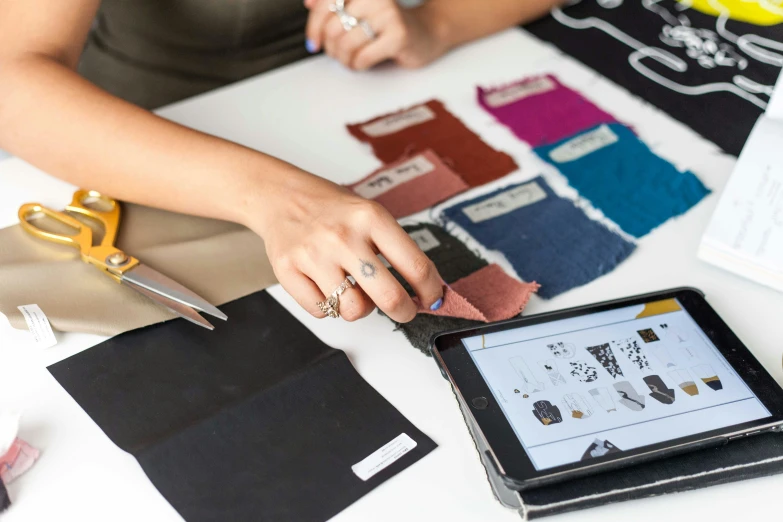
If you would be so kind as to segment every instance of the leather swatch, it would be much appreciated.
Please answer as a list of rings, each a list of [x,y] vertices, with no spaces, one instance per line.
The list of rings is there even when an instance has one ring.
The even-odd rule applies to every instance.
[[[556,142],[602,123],[613,123],[618,121],[614,117],[601,109],[577,92],[563,85],[552,74],[528,78],[496,88],[486,88],[478,87],[478,102],[488,112],[505,125],[520,139],[535,147]]]
[[[729,153],[737,156],[756,121],[764,111],[781,70],[783,27],[780,16],[758,6],[758,10],[778,19],[770,23],[756,24],[737,18],[725,2],[678,2],[674,0],[660,0],[655,2],[582,0],[554,10],[552,15],[524,27],[527,31],[552,44],[633,94],[640,97],[691,128]],[[697,4],[719,5],[726,8],[730,16],[725,18],[699,11]],[[733,2],[742,8],[758,2]]]
[[[420,303],[416,296],[413,301],[419,306],[418,313],[461,318],[475,321],[488,322],[505,320],[520,314],[527,304],[530,298],[539,288],[538,283],[523,283],[506,274],[500,266],[493,263],[446,286],[441,308],[435,311]]]
[[[671,218],[683,214],[700,201],[710,192],[691,171],[679,172],[676,167],[653,152],[628,128],[620,124],[609,124],[599,126],[557,143],[535,149],[538,155],[558,168],[576,190],[628,234],[637,237],[642,237]]]
[[[344,353],[326,346],[264,291],[228,303],[221,308],[230,318],[228,327],[209,332],[179,319],[127,332],[49,367],[49,371],[117,446],[133,455],[158,490],[188,522],[237,521],[325,521],[435,448],[434,444],[359,376]],[[417,444],[398,460],[364,482],[350,468],[404,432]]]
[[[472,188],[502,177],[518,169],[513,159],[507,154],[493,149],[445,108],[442,102],[433,99],[425,103],[406,109],[378,117],[363,123],[353,124],[347,126],[350,133],[361,141],[370,144],[376,156],[384,163],[391,163],[404,156],[412,155],[430,149],[446,163]]]
[[[526,281],[535,281],[542,286],[537,293],[546,299],[587,283],[611,271],[634,251],[634,245],[600,223],[591,219],[570,201],[556,195],[541,176],[530,181],[509,186],[471,200],[465,201],[444,210],[444,218],[456,223],[487,248],[501,252],[510,262],[519,276]]]
[[[174,314],[133,290],[117,283],[82,261],[76,249],[47,242],[28,235],[17,225],[0,230],[0,312],[7,316],[13,328],[26,329],[26,324],[17,306],[38,303],[55,330],[82,332],[110,336],[144,326],[172,319]],[[138,258],[145,264],[189,288],[216,306],[273,285],[277,282],[266,255],[263,241],[253,232],[236,224],[174,213],[132,204],[123,204],[117,246]]]
[[[381,168],[349,187],[360,196],[376,201],[386,208],[396,219],[422,211],[468,189],[468,185],[446,165],[430,149],[419,154],[404,158]]]

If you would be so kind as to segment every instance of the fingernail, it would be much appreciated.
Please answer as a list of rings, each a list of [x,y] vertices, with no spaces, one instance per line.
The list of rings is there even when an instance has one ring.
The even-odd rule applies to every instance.
[[[308,52],[312,54],[316,53],[318,50],[316,43],[309,39],[306,39],[305,46]]]
[[[436,311],[441,308],[441,307],[443,303],[443,298],[439,298],[437,301],[430,306],[430,310],[432,311]]]

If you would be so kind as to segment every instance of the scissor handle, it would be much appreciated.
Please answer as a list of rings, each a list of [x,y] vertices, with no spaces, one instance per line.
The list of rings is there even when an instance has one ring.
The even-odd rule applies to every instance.
[[[101,247],[113,246],[116,239],[120,221],[121,212],[119,203],[115,200],[96,191],[79,189],[74,193],[72,201],[65,209],[66,211],[78,213],[98,221],[101,223],[104,229],[104,235],[101,241]],[[87,206],[92,200],[104,205],[108,210]]]
[[[21,226],[28,233],[36,237],[53,242],[78,248],[81,252],[82,256],[86,256],[92,247],[92,229],[65,213],[52,210],[45,207],[38,203],[29,203],[21,206],[18,212]],[[43,215],[74,229],[76,233],[71,235],[64,233],[55,233],[47,231],[34,224],[33,217]]]

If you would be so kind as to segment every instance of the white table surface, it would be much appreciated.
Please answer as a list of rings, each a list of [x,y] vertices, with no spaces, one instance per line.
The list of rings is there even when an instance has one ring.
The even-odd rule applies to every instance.
[[[697,245],[735,161],[679,123],[520,30],[511,30],[458,50],[426,69],[410,72],[387,67],[368,73],[352,73],[325,57],[316,57],[161,110],[160,114],[175,121],[262,150],[340,183],[354,181],[379,166],[370,149],[350,136],[343,126],[436,97],[492,145],[513,155],[522,169],[501,183],[529,178],[544,172],[558,192],[571,194],[564,181],[475,103],[475,86],[499,84],[539,72],[552,72],[627,123],[660,155],[696,173],[715,193],[682,217],[667,223],[641,240],[637,252],[611,274],[549,301],[533,298],[526,313],[534,313],[683,285],[697,286],[769,371],[783,384],[781,326],[783,295],[696,260]],[[24,411],[20,436],[42,450],[42,457],[32,470],[8,487],[15,505],[2,517],[4,522],[56,520],[103,521],[182,520],[148,480],[135,460],[115,446],[47,372],[46,366],[103,341],[101,337],[79,334],[58,334],[59,344],[44,351],[33,346],[28,332],[14,330],[0,316],[0,407]],[[518,520],[518,515],[495,502],[451,391],[431,360],[412,348],[387,320],[375,314],[356,324],[310,318],[279,286],[270,293],[325,342],[346,352],[362,376],[440,447],[339,514],[334,521],[473,520]],[[613,522],[642,521],[746,520],[779,511],[783,475],[659,498],[631,502],[560,516],[560,520]],[[0,161],[0,227],[15,224],[18,205],[35,200],[59,208],[69,201],[73,188],[15,159]]]

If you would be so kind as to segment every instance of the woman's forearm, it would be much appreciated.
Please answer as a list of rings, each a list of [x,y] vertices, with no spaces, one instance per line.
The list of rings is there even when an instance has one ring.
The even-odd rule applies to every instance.
[[[562,4],[563,0],[429,0],[422,6],[417,8],[428,21],[442,44],[449,49],[513,26],[532,21],[544,15],[556,5]]]
[[[108,94],[92,85],[66,66],[48,57],[32,55],[7,61],[3,65],[3,80],[0,84],[0,147],[25,159],[43,170],[78,186],[100,191],[118,199],[164,208],[169,210],[244,223],[251,207],[258,205],[257,198],[266,191],[272,193],[275,180],[296,169],[288,164],[239,145],[180,126]]]

